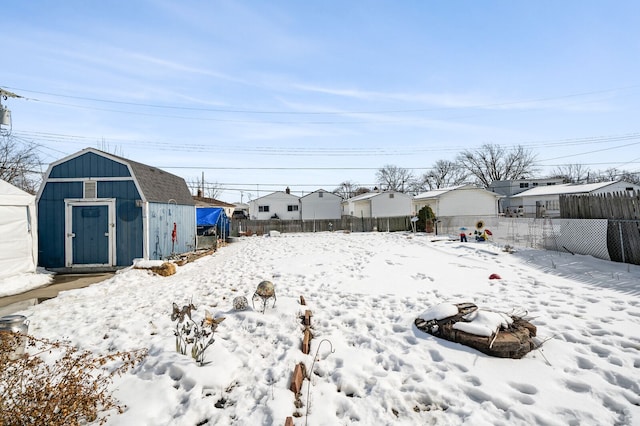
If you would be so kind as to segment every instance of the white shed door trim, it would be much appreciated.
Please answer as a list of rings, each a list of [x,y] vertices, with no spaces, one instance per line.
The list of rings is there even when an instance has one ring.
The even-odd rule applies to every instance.
[[[115,199],[84,200],[78,199],[65,199],[65,263],[66,267],[87,267],[114,266],[116,263],[116,220]],[[103,236],[107,238],[107,259],[106,263],[88,263],[74,264],[74,239],[76,236],[74,233],[74,226],[73,219],[74,207],[97,207],[99,206],[106,206],[108,211],[107,222],[107,229]]]

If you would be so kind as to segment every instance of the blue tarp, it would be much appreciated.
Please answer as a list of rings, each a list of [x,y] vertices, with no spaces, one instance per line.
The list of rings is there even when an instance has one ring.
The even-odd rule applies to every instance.
[[[200,208],[199,206],[196,210],[196,224],[198,228],[203,227],[211,227],[216,226],[218,229],[218,235],[224,235],[228,236],[229,230],[229,221],[225,213],[223,208],[209,207]]]
[[[218,220],[219,222],[221,216],[224,215],[224,210],[221,208],[196,208],[196,222],[198,226],[213,226],[218,225]]]

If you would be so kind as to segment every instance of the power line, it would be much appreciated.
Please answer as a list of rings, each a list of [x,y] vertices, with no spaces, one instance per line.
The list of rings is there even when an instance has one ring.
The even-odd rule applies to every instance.
[[[172,142],[146,141],[115,138],[110,141],[135,144],[137,148],[141,145],[162,148],[170,148],[175,151],[192,152],[237,153],[245,154],[303,156],[308,155],[341,156],[350,155],[359,156],[414,155],[418,153],[446,151],[458,151],[465,150],[461,147],[451,146],[430,147],[422,146],[408,146],[353,148],[294,147],[262,146],[252,146],[248,147],[224,145],[190,144]],[[516,149],[520,147],[527,149],[594,144],[602,144],[616,142],[636,140],[640,140],[640,132],[620,135],[596,136],[578,138],[542,141],[534,141],[505,146],[509,149]],[[59,141],[79,143],[94,142],[100,138],[75,135],[60,134],[26,131],[28,132],[14,132],[25,138],[32,138],[50,141]],[[640,143],[636,143],[607,148],[600,151],[616,149]],[[550,161],[561,157],[556,157],[539,161]]]
[[[547,102],[553,100],[572,98],[619,91],[633,89],[640,87],[638,84],[622,87],[575,93],[542,98],[483,104],[479,104],[460,107],[444,107],[434,108],[371,110],[331,111],[296,111],[256,110],[233,107],[229,108],[213,108],[193,107],[140,103],[124,101],[119,101],[97,98],[76,96],[8,87],[5,88],[17,91],[38,94],[56,97],[104,103],[160,109],[192,111],[225,113],[256,114],[291,115],[338,115],[361,114],[392,114],[405,113],[428,112],[459,109],[481,109],[529,103]],[[56,103],[33,98],[27,98],[25,99],[41,102]],[[83,106],[69,105],[76,107],[81,107]]]

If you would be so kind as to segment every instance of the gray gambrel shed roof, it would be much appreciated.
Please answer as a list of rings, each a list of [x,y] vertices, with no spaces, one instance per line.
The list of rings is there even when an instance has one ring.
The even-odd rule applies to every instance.
[[[196,205],[184,179],[160,169],[130,160],[121,159],[129,164],[136,178],[147,201],[154,202],[161,202],[165,203],[171,199],[175,200],[178,205]]]
[[[104,152],[94,148],[85,148],[85,149],[55,162],[49,166],[49,173],[55,166],[86,154],[92,153],[122,164],[128,167],[134,180],[136,181],[144,201],[153,202],[166,203],[170,201],[174,201],[179,205],[195,205],[189,189],[184,179],[180,177],[157,168],[112,154]]]

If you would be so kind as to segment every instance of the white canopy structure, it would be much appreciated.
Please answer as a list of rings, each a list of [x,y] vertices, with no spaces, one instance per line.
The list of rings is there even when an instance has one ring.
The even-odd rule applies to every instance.
[[[35,196],[21,190],[3,180],[0,180],[0,278],[4,278],[15,274],[35,272],[38,260],[37,228]]]

